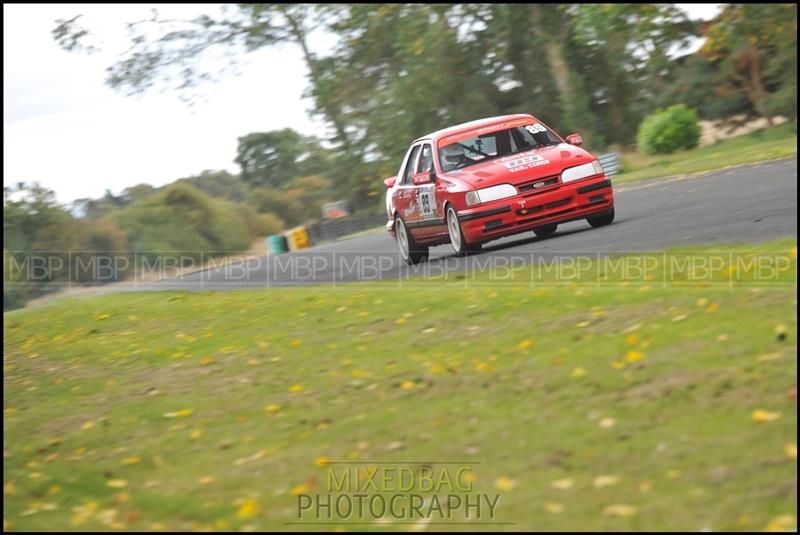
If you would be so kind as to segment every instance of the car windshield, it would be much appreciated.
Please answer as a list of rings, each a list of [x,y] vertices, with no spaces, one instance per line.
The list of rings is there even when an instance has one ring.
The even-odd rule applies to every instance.
[[[540,123],[534,123],[529,125],[519,126],[465,139],[443,146],[439,147],[438,152],[441,168],[445,172],[470,166],[487,160],[510,155],[516,153],[560,143],[559,139],[555,134]]]

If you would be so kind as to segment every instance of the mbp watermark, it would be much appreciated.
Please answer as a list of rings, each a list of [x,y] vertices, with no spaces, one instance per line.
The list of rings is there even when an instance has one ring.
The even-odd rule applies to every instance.
[[[287,524],[324,523],[342,524],[353,523],[363,524],[400,523],[457,523],[461,522],[506,523],[499,520],[500,494],[479,492],[472,486],[475,479],[474,468],[480,463],[374,462],[367,463],[333,462],[326,463],[325,485],[318,492],[298,494],[296,506],[296,520]]]
[[[136,285],[163,281],[183,284],[190,289],[216,289],[280,285],[337,284],[353,282],[381,281],[403,287],[434,280],[438,282],[480,286],[487,285],[573,286],[577,284],[607,286],[637,284],[676,288],[689,285],[796,287],[796,253],[751,250],[635,252],[527,251],[498,248],[465,257],[456,257],[445,250],[418,264],[406,265],[399,254],[383,251],[310,250],[275,256],[269,255],[226,254],[210,251],[189,251],[166,253],[156,251],[108,252],[6,252],[4,264],[4,284],[95,285],[123,281]],[[427,290],[437,288],[428,284]]]

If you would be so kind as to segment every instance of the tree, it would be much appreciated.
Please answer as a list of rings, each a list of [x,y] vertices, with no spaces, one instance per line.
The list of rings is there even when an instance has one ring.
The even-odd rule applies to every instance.
[[[600,94],[593,98],[592,108],[604,121],[604,132],[609,139],[618,143],[632,142],[640,118],[658,108],[660,97],[666,89],[673,74],[672,69],[677,64],[668,54],[669,50],[686,46],[689,38],[696,30],[695,24],[688,20],[684,12],[671,4],[579,4],[571,7],[570,40],[582,46],[574,51],[576,59],[590,58],[578,72],[582,72],[590,93]]]
[[[19,183],[12,187],[4,187],[4,249],[11,251],[27,251],[32,247],[42,229],[52,225],[59,225],[72,220],[71,214],[57,202],[54,192],[34,182],[30,184]]]
[[[252,133],[239,138],[235,162],[240,166],[242,179],[252,187],[262,186],[277,187],[282,187],[289,181],[300,176],[300,157],[307,154],[307,148],[301,135],[295,131],[287,128],[282,130],[260,133]]]
[[[770,102],[780,90],[779,103],[781,97],[786,101],[786,94],[794,93],[795,102],[788,107],[796,108],[796,52],[797,4],[727,4],[719,16],[708,24],[705,30],[706,41],[703,49],[709,59],[719,65],[729,83],[747,96],[757,114],[767,119],[771,125],[774,112]]]

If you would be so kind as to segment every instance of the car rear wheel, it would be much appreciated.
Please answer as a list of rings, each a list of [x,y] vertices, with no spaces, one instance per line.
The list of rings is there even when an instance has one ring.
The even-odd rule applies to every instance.
[[[395,223],[397,240],[402,260],[409,265],[416,264],[429,257],[429,247],[417,244],[413,237],[408,231],[402,219],[398,215]]]
[[[593,227],[599,227],[607,225],[613,222],[615,215],[614,208],[611,208],[611,210],[605,213],[599,215],[593,216],[587,218],[587,222]]]
[[[550,236],[556,232],[558,225],[556,224],[552,224],[534,228],[533,230],[537,237],[544,238]]]
[[[481,247],[481,243],[471,244],[467,243],[462,230],[455,209],[449,205],[446,214],[447,226],[451,244],[457,256],[463,256],[472,252],[480,251]]]

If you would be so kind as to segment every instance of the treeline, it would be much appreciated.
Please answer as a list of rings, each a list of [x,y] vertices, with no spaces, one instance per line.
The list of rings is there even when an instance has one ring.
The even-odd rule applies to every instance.
[[[331,130],[325,141],[332,149],[327,162],[337,192],[357,204],[379,206],[380,179],[394,173],[409,142],[424,133],[467,120],[507,113],[531,112],[562,133],[580,132],[590,149],[634,146],[640,121],[657,110],[683,103],[707,120],[735,115],[796,118],[797,19],[796,4],[725,4],[717,18],[707,22],[691,20],[674,4],[483,4],[238,4],[213,15],[182,21],[154,18],[132,24],[131,47],[109,70],[108,85],[132,94],[166,83],[185,96],[210,75],[202,61],[210,55],[223,52],[238,53],[286,44],[297,46],[305,62],[314,114],[320,119],[320,131]],[[67,50],[85,50],[93,34],[76,19],[59,22],[53,36]],[[314,53],[310,36],[319,28],[339,38],[336,45],[323,53]],[[684,54],[699,38],[705,41],[696,53]]]

